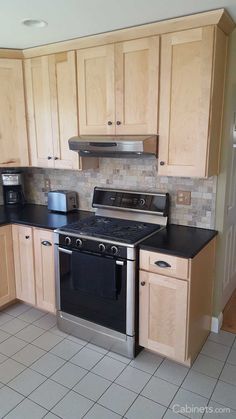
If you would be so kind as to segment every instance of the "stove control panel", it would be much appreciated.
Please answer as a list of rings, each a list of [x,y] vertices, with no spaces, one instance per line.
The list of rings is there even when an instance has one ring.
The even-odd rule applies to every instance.
[[[59,246],[72,250],[77,250],[84,251],[101,254],[115,256],[123,258],[127,258],[127,247],[111,243],[107,243],[102,241],[89,239],[86,239],[82,237],[76,237],[71,235],[63,234],[59,234]]]
[[[96,187],[94,190],[93,201],[92,206],[95,208],[124,209],[138,211],[142,212],[143,211],[154,213],[158,213],[160,215],[167,216],[169,208],[169,197],[168,193],[153,193],[131,192],[119,190],[112,190]]]

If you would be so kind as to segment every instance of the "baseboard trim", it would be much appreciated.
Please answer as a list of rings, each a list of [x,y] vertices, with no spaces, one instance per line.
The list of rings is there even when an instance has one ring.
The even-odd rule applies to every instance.
[[[221,312],[218,317],[212,317],[211,327],[211,331],[215,333],[219,333],[220,330],[223,322],[223,313]]]

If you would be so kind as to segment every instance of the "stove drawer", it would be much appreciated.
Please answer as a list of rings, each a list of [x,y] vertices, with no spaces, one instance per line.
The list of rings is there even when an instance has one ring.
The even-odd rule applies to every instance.
[[[153,252],[142,250],[140,252],[140,269],[151,272],[167,276],[174,277],[182,279],[189,279],[189,260],[182,258],[164,254],[163,253]]]

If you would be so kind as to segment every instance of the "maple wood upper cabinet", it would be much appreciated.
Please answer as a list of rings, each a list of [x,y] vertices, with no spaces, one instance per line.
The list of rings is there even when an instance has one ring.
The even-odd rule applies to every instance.
[[[46,167],[66,169],[83,169],[83,161],[78,154],[69,150],[68,141],[70,137],[78,135],[78,115],[77,102],[76,73],[75,52],[71,51],[45,56],[25,60],[25,77],[27,104],[27,114],[30,148],[31,162],[32,166]],[[94,166],[94,159],[85,162],[89,168]]]
[[[0,227],[0,253],[1,257],[0,266],[0,307],[1,307],[15,299],[15,287],[14,268],[13,251],[11,226],[6,226]]]
[[[28,166],[29,164],[28,154],[27,133],[26,126],[25,103],[23,81],[22,61],[17,59],[0,59],[0,130],[0,167],[23,166]]]
[[[207,177],[218,173],[220,141],[221,137],[222,112],[224,89],[225,68],[226,64],[227,37],[219,28],[212,26],[193,29],[168,34],[161,37],[160,101],[159,124],[159,174],[168,176]]]
[[[157,134],[159,59],[159,36],[153,36],[119,43],[78,50],[77,54],[78,72],[78,90],[80,135],[92,134],[90,135]]]

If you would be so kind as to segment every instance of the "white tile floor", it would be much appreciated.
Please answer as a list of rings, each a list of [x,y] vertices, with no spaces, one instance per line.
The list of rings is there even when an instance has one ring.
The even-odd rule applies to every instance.
[[[236,418],[236,342],[235,335],[225,332],[210,335],[198,357],[190,369],[143,350],[133,361],[61,332],[57,327],[55,317],[52,315],[19,303],[0,313],[0,418],[17,419],[59,418],[66,419],[113,419],[117,418],[136,419],[177,419],[182,417],[212,419],[220,418],[231,419]],[[178,409],[179,413],[172,412],[173,406]],[[224,413],[214,410],[227,409]],[[206,412],[205,407],[215,412]],[[193,408],[191,413],[188,408]]]

